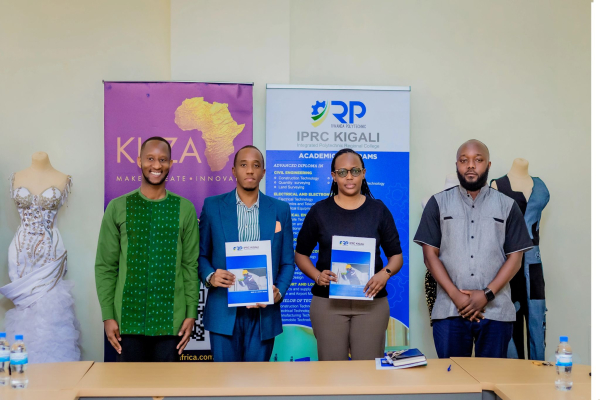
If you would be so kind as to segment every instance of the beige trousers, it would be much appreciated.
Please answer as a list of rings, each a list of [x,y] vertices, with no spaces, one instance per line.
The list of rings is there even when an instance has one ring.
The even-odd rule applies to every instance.
[[[313,296],[310,308],[310,317],[317,343],[319,361],[330,361],[347,360],[350,352],[352,360],[372,360],[383,356],[385,344],[385,335],[390,315],[388,297],[378,298],[371,301],[336,299],[332,299]]]

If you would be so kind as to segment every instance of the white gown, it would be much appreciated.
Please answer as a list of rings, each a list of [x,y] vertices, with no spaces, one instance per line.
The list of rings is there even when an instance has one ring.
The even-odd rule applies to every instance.
[[[10,194],[16,205],[20,216],[21,223],[10,245],[8,253],[8,266],[11,283],[0,288],[0,293],[11,300],[16,306],[5,314],[5,328],[9,341],[14,340],[14,334],[22,334],[28,350],[29,363],[38,363],[72,361],[80,361],[79,337],[80,339],[79,324],[75,316],[73,298],[70,292],[74,284],[64,279],[67,269],[67,254],[60,234],[55,224],[56,215],[66,200],[72,183],[70,175],[63,191],[55,187],[48,188],[39,195],[32,195],[26,187],[13,188],[14,174],[10,177],[11,187]]]

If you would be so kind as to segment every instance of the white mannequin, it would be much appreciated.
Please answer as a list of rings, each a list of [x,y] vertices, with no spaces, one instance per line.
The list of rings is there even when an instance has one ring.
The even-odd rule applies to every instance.
[[[64,189],[67,183],[68,176],[54,168],[51,164],[47,153],[43,152],[37,152],[32,155],[32,163],[30,167],[16,173],[14,178],[13,189],[24,187],[33,195],[39,195],[47,189],[51,187],[55,187],[61,191]]]
[[[11,195],[21,220],[13,239],[8,248],[8,273],[11,282],[0,288],[0,293],[15,304],[14,308],[7,311],[4,320],[4,329],[9,337],[15,334],[23,334],[27,342],[29,363],[38,363],[72,361],[79,361],[81,357],[79,345],[79,323],[75,315],[74,302],[71,291],[75,283],[64,279],[67,269],[67,253],[59,231],[55,223],[56,215],[67,198],[71,184],[71,178],[53,168],[46,153],[38,152],[33,154],[31,166],[13,175]]]
[[[512,190],[516,192],[522,192],[528,202],[531,195],[534,184],[532,179],[528,171],[529,162],[522,158],[516,158],[513,162],[511,169],[507,174]],[[491,187],[497,189],[496,182],[492,182]]]
[[[444,190],[459,185],[459,181],[455,172],[454,173],[450,173],[446,175],[444,187],[443,191]],[[431,196],[427,197],[422,200],[422,208],[424,209]]]

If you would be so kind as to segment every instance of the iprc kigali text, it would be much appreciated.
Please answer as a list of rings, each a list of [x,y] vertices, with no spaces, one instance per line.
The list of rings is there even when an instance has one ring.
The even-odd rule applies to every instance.
[[[368,133],[363,132],[359,133],[355,132],[333,132],[333,141],[342,143],[349,142],[379,143],[379,132],[375,133],[368,132]],[[304,142],[308,141],[312,142],[328,142],[330,139],[330,132],[319,132],[297,131],[297,142]]]

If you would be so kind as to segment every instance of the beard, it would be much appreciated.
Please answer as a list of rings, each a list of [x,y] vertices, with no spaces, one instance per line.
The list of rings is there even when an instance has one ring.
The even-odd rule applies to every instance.
[[[468,191],[474,192],[479,190],[486,185],[488,177],[489,169],[489,165],[483,174],[479,176],[479,178],[474,182],[468,182],[463,175],[461,175],[457,168],[457,176],[461,186]]]
[[[257,190],[258,186],[259,187],[258,185],[254,187],[245,187],[241,185],[240,186],[244,191],[251,192]]]
[[[157,183],[152,182],[144,173],[142,174],[146,182],[151,185],[155,186],[159,186],[163,184],[166,180],[168,176],[168,171],[163,178]]]

